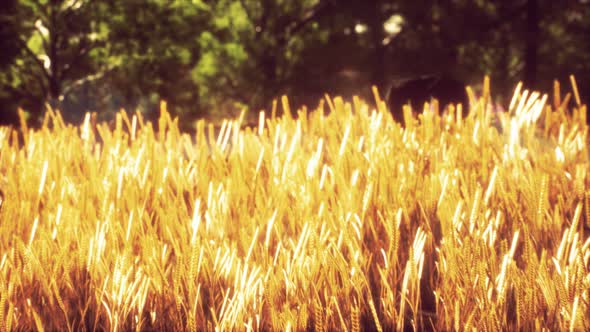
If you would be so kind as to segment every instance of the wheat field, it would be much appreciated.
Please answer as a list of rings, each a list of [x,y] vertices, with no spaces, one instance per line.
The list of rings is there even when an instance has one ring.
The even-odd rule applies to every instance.
[[[266,331],[519,330],[590,330],[590,186],[586,110],[575,93],[562,96],[558,83],[551,97],[517,88],[507,112],[499,113],[488,107],[489,83],[486,79],[482,98],[473,98],[466,118],[459,106],[439,115],[435,102],[417,117],[406,107],[404,127],[397,124],[376,92],[375,108],[355,97],[351,102],[329,97],[315,112],[291,111],[286,97],[267,114],[260,113],[258,126],[241,127],[241,118],[225,121],[219,130],[200,120],[193,134],[182,134],[162,103],[158,124],[145,123],[139,114],[118,113],[114,127],[94,123],[89,113],[80,127],[64,123],[58,111],[48,110],[42,128],[0,129],[0,332],[29,330],[52,331]]]

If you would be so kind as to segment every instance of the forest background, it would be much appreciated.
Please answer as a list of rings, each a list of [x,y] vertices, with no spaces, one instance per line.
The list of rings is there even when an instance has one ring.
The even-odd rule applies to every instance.
[[[356,94],[371,101],[370,87],[375,84],[383,94],[400,80],[427,74],[446,74],[469,84],[477,84],[485,74],[491,75],[493,94],[499,102],[506,103],[516,82],[523,80],[527,87],[549,92],[554,78],[566,83],[569,74],[576,75],[582,97],[587,103],[590,81],[590,0],[506,0],[494,1],[472,0],[214,0],[4,0],[0,15],[0,118],[3,124],[17,123],[17,107],[23,107],[30,123],[39,123],[47,104],[59,109],[68,121],[78,122],[86,112],[97,112],[100,119],[108,119],[120,109],[143,112],[148,118],[156,116],[160,100],[167,100],[170,109],[187,131],[196,118],[234,117],[244,108],[251,110],[269,109],[274,98],[288,94],[293,107],[306,105],[313,110],[325,93],[350,97]]]

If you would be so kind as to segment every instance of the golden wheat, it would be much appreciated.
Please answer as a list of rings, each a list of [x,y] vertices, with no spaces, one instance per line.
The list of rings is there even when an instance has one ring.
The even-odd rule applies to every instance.
[[[21,129],[0,128],[0,330],[303,330],[473,330],[589,330],[590,322],[586,314],[590,310],[589,167],[586,111],[572,79],[573,94],[561,95],[561,86],[555,82],[551,104],[546,96],[517,87],[507,112],[496,114],[487,107],[492,95],[486,78],[481,99],[469,90],[471,105],[458,105],[441,114],[428,106],[417,118],[409,107],[404,107],[405,127],[395,123],[375,88],[375,108],[355,97],[351,103],[327,96],[314,113],[291,109],[286,97],[274,103],[270,113],[260,112],[255,128],[243,127],[244,112],[236,120],[226,120],[218,127],[200,120],[194,133],[182,134],[163,103],[157,124],[145,123],[140,114],[117,113],[113,127],[95,122],[96,116],[88,113],[80,127],[65,123],[59,113],[49,109],[39,130],[28,128],[21,111]],[[281,105],[284,115],[277,117]]]

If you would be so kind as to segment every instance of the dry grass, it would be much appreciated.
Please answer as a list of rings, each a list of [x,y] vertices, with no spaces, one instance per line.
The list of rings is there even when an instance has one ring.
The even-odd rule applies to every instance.
[[[20,147],[16,131],[0,128],[0,169],[3,198],[0,214],[0,330],[124,331],[131,330],[350,330],[590,330],[590,239],[590,182],[585,107],[576,105],[568,116],[559,92],[549,105],[539,94],[517,91],[508,114],[497,115],[483,107],[488,94],[473,102],[470,114],[465,120],[451,112],[441,116],[426,111],[419,120],[408,117],[405,131],[394,122],[380,99],[375,111],[356,98],[351,105],[338,98],[327,100],[326,109],[292,118],[284,99],[285,117],[261,115],[259,127],[240,130],[239,120],[226,122],[216,138],[208,125],[200,121],[195,137],[181,134],[163,106],[157,133],[137,116],[118,115],[115,128],[91,125],[90,116],[80,128],[64,124],[58,113],[48,112],[44,128],[35,131],[24,128],[24,144]]]

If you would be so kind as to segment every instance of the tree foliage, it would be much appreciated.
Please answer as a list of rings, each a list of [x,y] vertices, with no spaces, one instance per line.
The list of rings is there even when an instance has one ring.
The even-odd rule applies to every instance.
[[[508,95],[515,81],[525,80],[530,87],[549,89],[554,78],[564,79],[573,72],[582,80],[590,73],[590,46],[584,41],[589,32],[590,10],[584,0],[552,2],[533,0],[501,1],[483,1],[325,0],[148,0],[144,1],[86,0],[8,0],[0,18],[0,98],[4,114],[22,106],[37,120],[48,104],[61,108],[68,118],[75,119],[88,110],[105,114],[120,109],[154,111],[161,99],[167,100],[176,114],[193,118],[217,112],[227,115],[243,107],[254,109],[267,108],[272,100],[282,94],[289,94],[296,103],[313,107],[325,92],[348,95],[357,94],[370,97],[370,85],[375,84],[383,91],[395,80],[440,72],[471,84],[490,73],[498,94]]]
[[[8,62],[8,67],[2,78],[2,87],[12,93],[13,101],[30,109],[39,110],[45,102],[58,107],[70,97],[70,93],[86,81],[97,79],[108,67],[113,65],[110,59],[102,56],[101,50],[109,47],[108,30],[105,20],[106,11],[102,2],[81,0],[63,1],[22,0],[13,4],[11,12],[1,16],[9,30],[15,32],[13,42],[17,50],[12,61]]]

